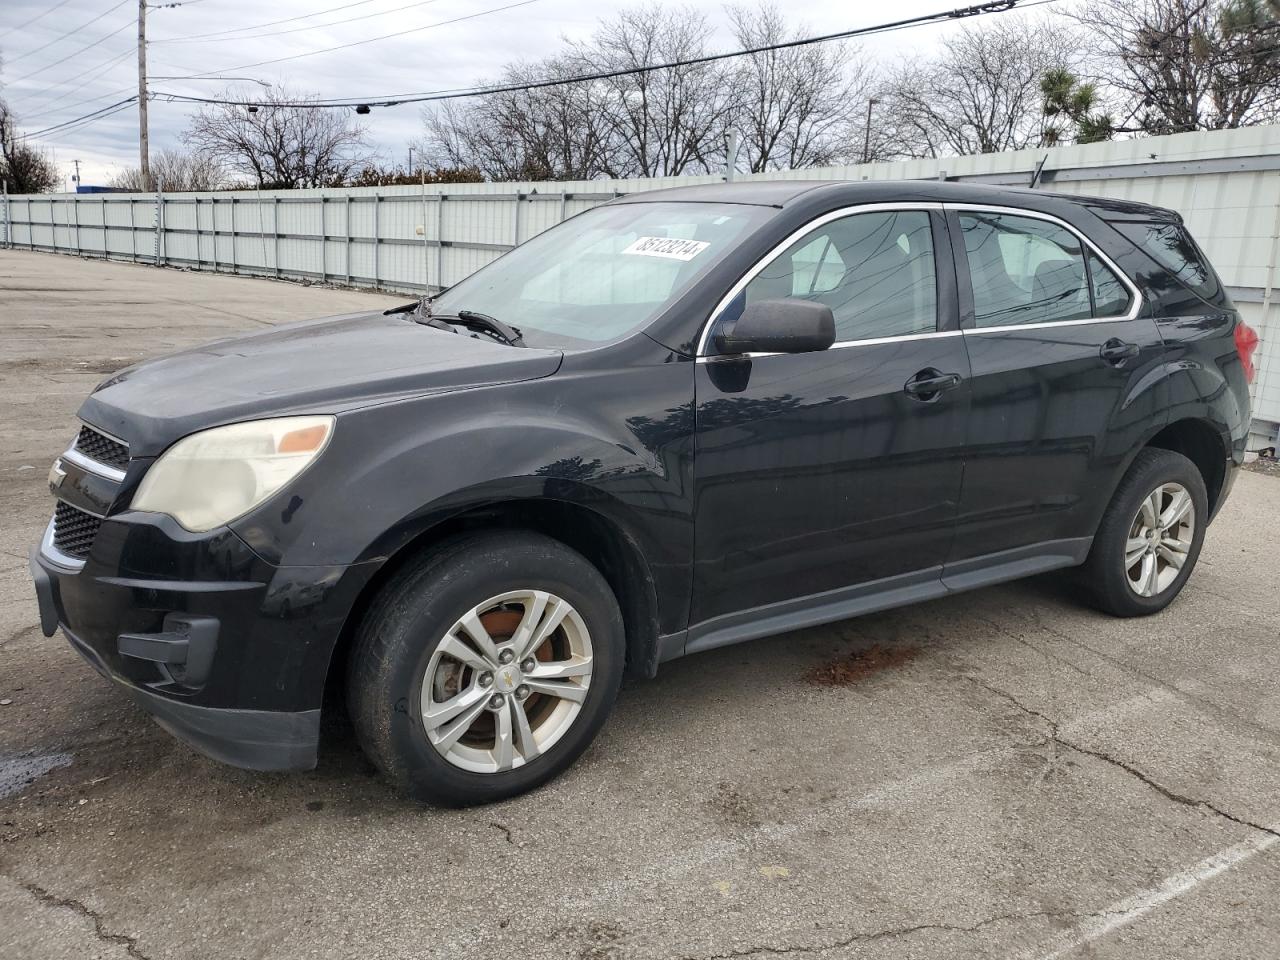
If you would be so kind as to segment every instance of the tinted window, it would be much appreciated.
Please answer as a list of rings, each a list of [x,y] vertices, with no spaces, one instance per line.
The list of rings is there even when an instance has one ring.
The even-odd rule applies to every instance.
[[[936,327],[936,275],[929,213],[921,210],[856,214],[830,222],[806,235],[769,263],[746,287],[744,304],[765,299],[796,297],[827,304],[834,312],[837,342],[935,331]]]
[[[1001,213],[959,213],[973,290],[976,326],[988,327],[1124,316],[1131,303],[1131,295],[1118,276],[1091,251],[1086,250],[1074,233],[1056,224],[1036,218]]]
[[[1108,267],[1091,251],[1088,256],[1089,273],[1091,281],[1094,304],[1094,316],[1099,317],[1123,316],[1128,312],[1131,301],[1131,294],[1112,270]]]
[[[1090,318],[1091,308],[1086,269],[1080,243],[1072,233],[1050,222],[1013,215],[965,212],[959,216],[972,283],[977,327],[986,327]]]
[[[1213,300],[1221,294],[1217,277],[1204,256],[1182,225],[1165,222],[1112,222],[1115,228],[1172,273],[1181,282],[1203,298]]]

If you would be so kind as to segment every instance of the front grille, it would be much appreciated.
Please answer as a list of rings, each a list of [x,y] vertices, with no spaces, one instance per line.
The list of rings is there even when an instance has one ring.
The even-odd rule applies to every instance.
[[[80,559],[87,557],[102,520],[63,501],[59,501],[56,505],[54,520],[54,531],[53,544],[61,553]]]
[[[128,463],[129,455],[127,446],[88,426],[82,426],[73,446],[75,450],[94,460],[117,469],[124,469]]]

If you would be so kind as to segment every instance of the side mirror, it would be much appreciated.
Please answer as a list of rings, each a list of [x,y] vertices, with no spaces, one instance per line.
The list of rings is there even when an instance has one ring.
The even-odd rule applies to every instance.
[[[721,326],[714,338],[718,351],[723,354],[758,353],[800,353],[827,350],[835,341],[835,327],[833,313],[829,306],[808,300],[787,298],[756,301],[747,305],[738,320]]]

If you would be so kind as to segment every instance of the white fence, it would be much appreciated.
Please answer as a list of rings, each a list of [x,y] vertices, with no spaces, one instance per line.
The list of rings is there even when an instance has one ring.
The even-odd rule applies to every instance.
[[[110,194],[16,196],[8,200],[7,236],[14,247],[236,273],[321,281],[405,291],[428,291],[451,285],[518,243],[578,212],[618,194],[598,192],[517,193],[507,185],[503,193],[457,194],[406,188],[138,195]]]
[[[420,292],[451,285],[522,241],[576,213],[624,193],[722,179],[719,175],[644,180],[438,185],[376,188],[210,193],[43,195],[4,197],[2,240],[5,246],[218,271]],[[743,179],[943,179],[1029,186],[1061,192],[1138,200],[1178,210],[1217,267],[1247,319],[1263,336],[1254,398],[1259,443],[1280,431],[1280,321],[1274,301],[1280,254],[1280,125],[1236,130],[964,157],[822,168],[754,175]]]

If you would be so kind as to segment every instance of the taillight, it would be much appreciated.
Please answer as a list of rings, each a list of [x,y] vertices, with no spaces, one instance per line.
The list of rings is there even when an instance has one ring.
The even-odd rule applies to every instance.
[[[1248,325],[1242,321],[1238,321],[1234,331],[1234,340],[1247,383],[1252,383],[1255,375],[1255,368],[1253,360],[1253,355],[1259,344],[1258,334]]]

